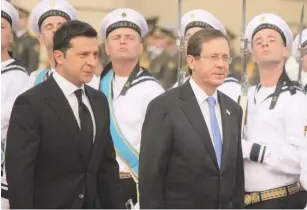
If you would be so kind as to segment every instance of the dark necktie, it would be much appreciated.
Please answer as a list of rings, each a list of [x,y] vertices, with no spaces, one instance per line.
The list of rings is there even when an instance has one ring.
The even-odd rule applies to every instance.
[[[79,89],[75,91],[75,94],[77,98],[78,102],[79,111],[80,127],[82,139],[82,142],[87,152],[87,155],[89,155],[91,151],[93,143],[93,123],[91,115],[88,108],[82,101],[82,89]]]

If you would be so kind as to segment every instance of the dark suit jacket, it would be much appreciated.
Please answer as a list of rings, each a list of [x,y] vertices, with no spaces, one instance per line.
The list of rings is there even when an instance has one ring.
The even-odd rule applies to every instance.
[[[86,154],[80,135],[80,130],[72,110],[62,91],[52,76],[48,80],[22,94],[17,98],[13,108],[7,136],[6,165],[9,190],[9,200],[11,208],[38,208],[42,209],[49,208],[83,208],[86,202],[86,208],[94,208],[94,203],[98,197],[103,208],[125,208],[124,204],[121,200],[121,192],[119,186],[119,169],[114,148],[109,129],[109,112],[107,100],[103,94],[86,85],[85,90],[91,104],[96,123],[96,135],[91,155]]]
[[[244,208],[244,177],[240,130],[241,124],[242,112],[240,106],[227,96],[218,91],[218,99],[221,107],[223,138],[223,153],[221,170],[219,170],[213,146],[208,129],[193,91],[188,80],[184,85],[171,90],[159,96],[151,102],[148,108],[143,127],[140,154],[139,183],[140,197],[140,209],[167,208],[173,209],[182,208],[188,209],[195,208],[199,209],[208,208]]]

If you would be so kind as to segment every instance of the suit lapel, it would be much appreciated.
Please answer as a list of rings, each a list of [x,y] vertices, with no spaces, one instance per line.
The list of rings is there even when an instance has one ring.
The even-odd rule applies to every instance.
[[[77,142],[79,146],[79,150],[81,155],[85,161],[86,164],[86,157],[83,151],[84,151],[82,145],[82,139],[80,134],[80,130],[76,119],[68,101],[67,100],[63,92],[55,81],[53,77],[51,77],[45,81],[45,86],[46,84],[48,94],[47,95],[47,99],[60,120],[62,121],[68,131],[71,135]]]
[[[222,165],[221,170],[223,171],[226,164],[227,158],[227,156],[229,149],[231,141],[231,134],[229,126],[231,122],[231,112],[227,108],[227,104],[225,100],[225,96],[223,94],[218,91],[218,98],[221,111],[222,124],[223,138],[222,157]]]
[[[189,120],[192,125],[195,129],[199,135],[213,161],[217,168],[218,166],[217,161],[215,153],[210,135],[205,120],[203,116],[200,108],[189,82],[186,82],[185,84],[181,86],[182,89],[180,98],[184,101],[181,107],[183,111]]]

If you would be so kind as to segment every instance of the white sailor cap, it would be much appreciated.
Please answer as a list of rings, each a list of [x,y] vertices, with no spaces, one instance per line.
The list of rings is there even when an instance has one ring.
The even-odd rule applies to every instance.
[[[41,25],[45,19],[51,16],[61,16],[67,19],[68,20],[73,20],[77,19],[76,10],[65,0],[41,0],[32,11],[29,19],[31,28],[34,33],[38,35],[40,33],[40,29]]]
[[[264,13],[254,17],[248,24],[245,31],[245,38],[248,39],[249,45],[248,43],[248,48],[250,52],[252,52],[252,48],[251,43],[253,36],[259,31],[263,29],[271,29],[275,30],[280,33],[281,36],[287,48],[291,49],[291,48],[293,41],[293,35],[287,23],[280,17],[274,14],[270,13]]]
[[[220,30],[226,37],[227,35],[227,33],[225,28],[223,24],[214,16],[210,13],[206,11],[199,9],[195,9],[186,13],[181,19],[181,34],[184,35],[187,31],[189,29],[194,27],[207,28],[213,28],[217,30]]]
[[[17,29],[17,25],[19,21],[19,16],[17,11],[10,3],[5,0],[1,0],[1,18],[3,18],[7,20],[10,24],[12,29],[15,30]]]
[[[299,35],[301,34],[298,34],[295,38],[293,43],[292,50],[292,54],[294,57],[298,57],[299,55],[298,51],[299,39]],[[302,31],[301,47],[301,48],[305,48],[303,47],[307,46],[307,28]]]
[[[148,26],[146,21],[144,17],[138,12],[132,9],[128,8],[122,8],[114,10],[112,12],[108,13],[102,21],[101,20],[100,29],[101,35],[103,39],[107,38],[108,35],[114,30],[120,28],[130,28],[134,30],[139,33],[141,37],[143,37],[147,34],[148,30]]]

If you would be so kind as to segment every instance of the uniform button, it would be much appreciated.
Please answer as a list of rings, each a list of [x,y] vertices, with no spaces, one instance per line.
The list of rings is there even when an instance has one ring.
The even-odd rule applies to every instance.
[[[222,209],[222,205],[219,205],[219,209]]]
[[[220,175],[220,179],[222,180],[223,179],[223,175]]]
[[[83,199],[84,197],[84,195],[82,194],[80,194],[78,195],[79,199]]]
[[[87,173],[87,176],[91,175],[89,174],[91,173]]]

